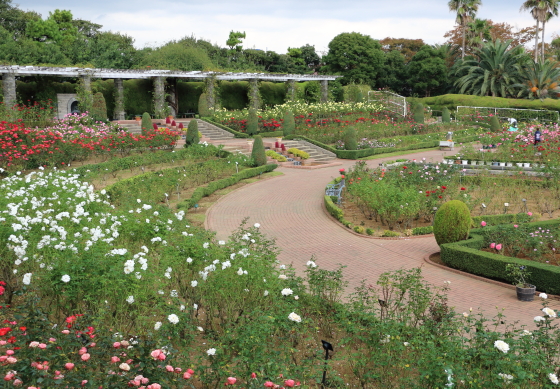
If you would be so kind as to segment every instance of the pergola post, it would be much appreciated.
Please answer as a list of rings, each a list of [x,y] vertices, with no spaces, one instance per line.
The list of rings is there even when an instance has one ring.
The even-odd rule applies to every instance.
[[[87,112],[91,112],[93,105],[93,96],[91,88],[91,78],[92,78],[91,74],[81,74],[80,77],[80,81],[78,85],[77,91],[79,107],[80,111],[84,113]]]
[[[206,96],[208,108],[210,111],[214,111],[216,107],[215,88],[215,77],[209,76],[211,77],[206,78]]]
[[[250,79],[249,84],[249,102],[250,108],[256,109],[256,110],[260,108],[261,103],[260,98],[258,84],[258,79],[254,78],[256,79]]]
[[[165,96],[164,85],[165,77],[159,76],[154,78],[154,113],[157,118],[165,118]]]
[[[295,80],[293,79],[291,79],[287,81],[286,101],[295,101],[296,97],[296,91]]]
[[[320,81],[321,87],[321,102],[327,102],[328,100],[328,80],[322,80]]]
[[[2,77],[3,92],[4,100],[4,106],[11,108],[16,102],[16,83],[15,74],[11,73],[4,73]]]
[[[115,98],[115,102],[114,119],[117,120],[124,120],[125,118],[124,96],[124,92],[123,79],[117,78],[113,80],[116,90]]]

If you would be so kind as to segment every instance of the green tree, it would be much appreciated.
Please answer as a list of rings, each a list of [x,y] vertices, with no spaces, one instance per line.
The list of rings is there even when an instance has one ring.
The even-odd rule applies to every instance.
[[[258,119],[257,114],[255,109],[249,109],[249,113],[247,121],[246,130],[247,134],[252,135],[250,136],[257,134],[258,130]]]
[[[449,109],[446,107],[444,107],[442,111],[442,122],[445,123],[449,123],[451,122],[451,118]]]
[[[438,50],[429,45],[425,45],[417,52],[409,63],[407,68],[408,72],[407,82],[412,92],[424,96],[429,96],[434,93],[443,93],[447,85],[448,71],[445,62],[445,57],[441,50]]]
[[[105,98],[101,92],[96,92],[93,97],[93,103],[91,113],[92,118],[96,121],[107,121],[108,117],[107,116],[107,110]]]
[[[57,9],[53,12],[49,12],[49,17],[45,20],[31,20],[27,25],[27,29],[26,31],[28,36],[40,42],[55,42],[59,44],[71,42],[77,38],[78,32],[78,28],[73,23],[73,17],[71,11],[67,10],[61,10]]]
[[[383,66],[380,70],[376,82],[376,88],[387,88],[399,94],[404,94],[407,75],[407,69],[405,63],[405,56],[399,51],[393,50],[386,53]]]
[[[206,93],[202,93],[199,97],[198,104],[198,114],[202,117],[206,117],[210,116],[210,114],[208,106],[207,95]]]
[[[212,62],[204,50],[196,47],[190,47],[175,41],[170,41],[162,46],[154,49],[150,48],[145,48],[138,52],[139,60],[139,67],[142,68],[149,66],[156,69],[167,69],[188,71],[195,70],[202,71],[213,67]]]
[[[466,35],[468,23],[473,20],[478,10],[478,8],[481,4],[481,0],[449,0],[448,5],[449,9],[456,12],[456,20],[458,24],[462,27],[462,49],[461,58],[464,58],[465,54],[466,40]]]
[[[226,44],[229,48],[228,53],[228,59],[230,63],[232,59],[237,59],[237,57],[241,53],[243,48],[242,43],[242,39],[246,39],[246,33],[236,32],[232,30],[229,35],[228,40],[227,38]]]
[[[265,165],[267,162],[266,153],[261,135],[255,135],[254,140],[251,157],[253,162],[256,167]]]
[[[345,85],[352,82],[367,83],[371,85],[375,85],[375,80],[378,73],[378,69],[382,68],[384,58],[380,43],[369,36],[355,32],[338,34],[329,44],[329,52],[324,58],[326,66],[323,69],[329,72],[343,75],[342,82]]]
[[[539,49],[538,41],[539,37],[539,23],[543,24],[542,31],[542,61],[544,61],[544,27],[547,21],[553,16],[558,16],[558,0],[525,0],[519,11],[529,11],[536,22],[535,36],[534,59],[535,63],[539,61],[539,57],[538,53]]]
[[[354,127],[348,127],[345,132],[343,137],[344,145],[345,150],[357,150],[358,146],[357,137],[356,131]]]
[[[484,96],[490,95],[494,97],[508,97],[516,95],[520,78],[517,64],[526,62],[527,58],[522,47],[510,47],[511,41],[502,42],[498,40],[495,42],[488,42],[480,49],[476,49],[476,57],[472,57],[458,64],[456,71],[458,78],[455,84],[459,89],[459,93],[464,94],[470,94]]]
[[[416,123],[423,124],[424,122],[425,117],[424,112],[424,108],[423,104],[419,103],[413,107],[413,114],[414,120]]]
[[[290,135],[294,133],[295,127],[295,121],[293,113],[291,111],[287,111],[284,113],[283,124],[283,134],[285,137]]]
[[[142,116],[141,125],[141,129],[142,135],[146,135],[152,128],[153,126],[150,114],[148,112],[144,112]]]
[[[485,42],[492,40],[491,29],[492,29],[492,25],[488,20],[484,19],[479,19],[477,18],[472,21],[468,23],[468,31],[467,33],[469,46],[481,48]]]
[[[560,92],[560,70],[558,62],[546,60],[545,62],[536,63],[530,60],[522,64],[516,65],[520,75],[521,82],[517,85],[520,90],[519,95],[531,99],[540,99],[541,101],[547,98],[558,99]]]
[[[196,119],[192,119],[189,123],[187,129],[186,137],[185,142],[185,147],[199,143],[199,137],[198,122]]]

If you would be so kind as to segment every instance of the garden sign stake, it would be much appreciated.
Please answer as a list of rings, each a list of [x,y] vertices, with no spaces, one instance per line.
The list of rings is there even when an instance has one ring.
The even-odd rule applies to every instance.
[[[331,343],[321,340],[322,344],[323,347],[326,352],[325,357],[325,363],[323,375],[322,380],[322,387],[324,388],[326,381],[327,366],[327,362],[329,357],[329,350],[332,351],[334,351]]]

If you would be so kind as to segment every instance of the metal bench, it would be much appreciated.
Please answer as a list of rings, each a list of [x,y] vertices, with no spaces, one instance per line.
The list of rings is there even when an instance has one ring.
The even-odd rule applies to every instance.
[[[184,113],[179,113],[179,116],[182,118],[186,118],[190,117],[193,118],[195,117],[195,113],[191,112],[188,112]]]
[[[331,196],[337,196],[337,204],[341,204],[341,198],[342,190],[344,189],[345,185],[345,180],[341,180],[338,184],[328,184],[326,188],[326,195]]]
[[[443,148],[447,147],[451,149],[449,150],[453,150],[454,148],[454,142],[452,141],[440,141],[439,144],[440,149]]]

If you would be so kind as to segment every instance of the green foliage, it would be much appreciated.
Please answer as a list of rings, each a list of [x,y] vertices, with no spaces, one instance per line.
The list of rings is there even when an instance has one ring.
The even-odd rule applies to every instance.
[[[444,107],[442,111],[442,122],[445,123],[450,123],[451,121],[450,112],[448,108],[446,107]]]
[[[96,92],[93,97],[93,104],[92,108],[91,113],[92,118],[96,121],[107,121],[108,119],[107,112],[107,108],[104,96],[101,92]]]
[[[286,111],[284,115],[283,127],[283,134],[284,136],[288,136],[292,134],[294,132],[295,128],[295,122],[293,113],[290,111]]]
[[[204,50],[197,47],[187,46],[175,41],[170,41],[165,44],[156,48],[146,48],[138,52],[138,67],[143,68],[149,66],[155,69],[166,69],[188,71],[203,71],[213,67],[212,62]]]
[[[481,222],[485,222],[487,227],[499,225],[504,224],[515,224],[526,223],[534,220],[534,217],[526,214],[528,213],[519,213],[515,214],[504,214],[494,215],[476,216],[472,218],[473,222],[474,228],[481,228]]]
[[[432,234],[433,232],[433,226],[428,226],[424,227],[417,227],[412,230],[412,235],[423,235]]]
[[[144,112],[142,116],[141,123],[141,130],[143,135],[144,135],[153,128],[153,126],[150,114],[148,112]]]
[[[355,32],[350,33],[342,33],[333,38],[328,46],[329,48],[328,54],[324,57],[325,64],[329,72],[343,75],[342,82],[345,85],[353,82],[371,84],[375,84],[375,80],[378,73],[378,69],[382,67],[384,59],[384,53],[382,52],[380,43],[369,36]]]
[[[400,235],[400,233],[396,231],[388,230],[384,230],[381,236],[384,237],[399,237]]]
[[[424,122],[424,108],[422,104],[420,103],[419,103],[414,106],[414,121],[417,123],[423,124]]]
[[[274,159],[278,162],[286,162],[287,160],[288,159],[284,156],[278,153],[273,150],[266,150],[265,155]]]
[[[221,104],[223,108],[230,110],[241,110],[248,107],[249,101],[248,95],[249,85],[248,81],[231,82],[233,81],[222,81],[220,84],[220,94]]]
[[[351,102],[355,103],[362,102],[367,99],[368,93],[371,89],[370,85],[364,84],[357,84],[353,83],[343,87],[344,93],[344,102]]]
[[[308,153],[303,151],[296,148],[291,148],[287,149],[287,151],[288,154],[292,154],[297,157],[299,157],[303,159],[307,159],[309,158],[309,154]]]
[[[344,218],[344,214],[342,210],[333,202],[333,199],[329,196],[325,195],[324,198],[324,203],[327,210],[332,216],[338,220],[338,221],[343,222]]]
[[[471,227],[472,221],[468,207],[464,202],[457,200],[451,200],[451,201],[444,203],[436,212],[434,220],[433,230],[436,241],[440,246],[446,243],[451,243],[467,239],[469,235],[469,231]]]
[[[542,101],[547,98],[558,99],[560,92],[559,82],[560,78],[560,70],[557,66],[557,62],[548,60],[544,62],[535,62],[530,60],[525,63],[517,64],[517,70],[519,71],[522,82],[518,86],[520,89],[518,96],[523,96],[532,99],[539,99]]]
[[[262,138],[260,135],[255,135],[254,140],[251,157],[255,166],[257,167],[265,165],[267,162],[266,157],[265,150]]]
[[[247,124],[246,131],[248,135],[252,136],[257,134],[258,130],[258,119],[257,114],[255,109],[250,109],[249,111],[249,115],[247,120]]]
[[[492,116],[490,119],[490,127],[491,131],[498,132],[503,130],[501,124],[500,126],[499,120],[497,116]]]
[[[196,119],[192,119],[189,123],[187,130],[187,132],[185,142],[185,147],[198,144],[199,143],[199,139],[198,122]]]
[[[437,94],[442,93],[447,85],[447,75],[448,71],[445,62],[444,54],[440,51],[426,44],[415,54],[407,66],[408,76],[408,84],[412,86],[413,93],[424,96],[430,96],[432,93]]]
[[[210,116],[210,112],[208,106],[207,95],[206,93],[202,93],[199,98],[198,103],[198,112],[201,117],[206,117]]]
[[[210,120],[206,118],[206,119],[203,120],[214,125],[231,133],[235,135],[236,138],[249,138],[249,136],[248,134],[236,131],[220,123],[215,122]]]
[[[366,234],[370,236],[373,236],[375,232],[373,229],[369,228],[366,229]]]
[[[362,226],[356,226],[352,229],[356,232],[360,234],[364,234],[365,232],[365,228]]]
[[[343,141],[344,139],[345,150],[357,150],[358,146],[357,138],[356,133],[354,127],[349,127],[345,130]]]

